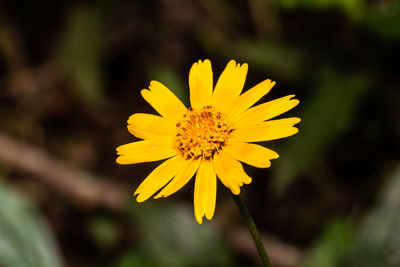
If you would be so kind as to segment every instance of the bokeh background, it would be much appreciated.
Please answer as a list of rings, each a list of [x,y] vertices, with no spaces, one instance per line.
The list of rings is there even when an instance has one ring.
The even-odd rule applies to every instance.
[[[115,162],[116,146],[136,140],[126,131],[126,119],[135,112],[154,112],[140,96],[140,90],[147,87],[151,80],[160,80],[188,104],[188,73],[192,63],[200,59],[212,59],[215,80],[231,58],[250,65],[245,91],[268,77],[278,83],[262,102],[293,93],[302,101],[288,116],[301,116],[300,133],[292,137],[263,144],[281,154],[268,170],[244,167],[253,179],[252,184],[242,187],[242,194],[259,228],[273,262],[278,266],[400,266],[400,71],[400,2],[395,0],[226,0],[76,1],[38,1],[8,0],[0,2],[0,265],[8,267],[45,266],[258,266],[260,262],[244,223],[227,190],[219,184],[215,219],[200,226],[194,220],[192,204],[193,181],[168,199],[150,200],[139,205],[132,196],[136,187],[159,162],[119,167]]]

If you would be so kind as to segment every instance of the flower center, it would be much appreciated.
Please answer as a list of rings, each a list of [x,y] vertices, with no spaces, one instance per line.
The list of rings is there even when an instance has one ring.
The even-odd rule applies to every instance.
[[[189,108],[187,112],[183,117],[176,125],[177,129],[178,129],[176,137],[177,147],[185,159],[210,159],[215,153],[221,149],[232,130],[224,120],[221,113],[217,111],[211,106],[205,106],[196,111],[191,108]]]

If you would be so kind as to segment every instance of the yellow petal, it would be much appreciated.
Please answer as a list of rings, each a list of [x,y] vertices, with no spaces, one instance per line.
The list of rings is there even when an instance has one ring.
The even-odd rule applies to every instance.
[[[160,116],[149,114],[140,113],[136,113],[129,117],[128,124],[128,129],[130,133],[139,138],[146,139],[156,139],[154,140],[165,138],[170,139],[175,137],[176,126],[170,121]]]
[[[155,196],[155,198],[166,197],[170,196],[171,195],[179,190],[190,181],[190,180],[196,172],[199,166],[200,162],[200,160],[191,160],[193,161],[188,161],[187,163],[167,185]]]
[[[216,175],[213,166],[212,162],[209,160],[203,160],[200,164],[196,177],[194,195],[194,210],[196,221],[201,225],[203,216],[205,215],[207,219],[211,219],[213,216],[215,208],[216,196]]]
[[[241,65],[236,63],[233,59],[227,65],[218,80],[213,93],[213,104],[220,112],[227,113],[228,109],[232,104],[237,99],[241,92],[243,88],[246,78],[248,67],[246,63]]]
[[[275,159],[280,156],[274,151],[259,145],[239,142],[233,142],[224,146],[223,150],[235,159],[243,162],[250,165],[260,168],[265,168],[270,167],[271,163],[270,162],[271,159]]]
[[[137,202],[142,202],[146,200],[170,181],[177,173],[186,163],[186,160],[179,155],[167,160],[160,165],[150,173],[147,177],[140,185],[135,192],[134,195],[139,194],[137,198]]]
[[[204,186],[204,190],[209,192],[208,193],[206,198],[204,194],[203,196],[203,204],[204,202],[206,206],[205,209],[205,215],[208,220],[212,219],[212,218],[214,214],[216,202],[217,186],[217,179],[213,164],[211,160],[207,160],[209,161],[205,161],[206,165],[206,178]]]
[[[119,164],[132,164],[146,162],[156,161],[171,157],[177,155],[179,152],[174,146],[172,142],[151,141],[146,140],[142,141],[139,141],[123,145],[118,147],[117,150],[118,155],[121,155],[115,161]]]
[[[240,186],[251,183],[251,178],[245,172],[241,163],[234,159],[223,151],[219,151],[217,155],[215,153],[213,162],[216,173],[221,182],[232,191],[232,193],[236,195],[240,193]]]
[[[299,100],[295,99],[291,99],[295,95],[289,95],[284,97],[258,105],[249,109],[245,111],[232,122],[232,127],[236,129],[241,128],[248,125],[258,123],[270,119],[286,112],[299,104]]]
[[[270,91],[275,84],[276,83],[272,81],[268,79],[267,79],[240,95],[234,102],[229,110],[228,116],[227,118],[232,120],[233,119],[234,119],[243,112],[252,106],[265,95]]]
[[[149,90],[144,88],[141,92],[142,96],[159,114],[168,119],[174,122],[174,123],[181,119],[183,115],[187,109],[177,97],[166,87],[158,81],[151,81],[149,88]]]
[[[206,59],[203,63],[200,59],[198,62],[193,64],[189,74],[189,78],[190,98],[191,106],[195,109],[199,109],[204,106],[211,105],[212,98],[213,80],[213,76],[211,64],[210,60]]]
[[[273,140],[282,138],[290,136],[296,134],[298,130],[294,125],[300,122],[300,119],[295,117],[291,118],[288,118],[269,121],[259,123],[251,125],[238,129],[234,130],[231,134],[230,141],[250,142],[257,142]]]
[[[202,224],[202,219],[204,215],[201,198],[200,197],[200,177],[199,172],[198,170],[195,181],[194,198],[193,205],[194,203],[194,213],[196,220],[199,224]]]

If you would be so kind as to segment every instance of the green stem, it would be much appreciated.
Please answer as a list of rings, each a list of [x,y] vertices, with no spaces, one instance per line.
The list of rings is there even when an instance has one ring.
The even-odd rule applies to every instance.
[[[241,213],[245,220],[257,249],[259,255],[264,265],[268,267],[272,267],[272,265],[268,255],[266,251],[260,238],[260,237],[259,233],[251,216],[246,206],[246,205],[240,195],[236,195],[232,194],[232,196]]]

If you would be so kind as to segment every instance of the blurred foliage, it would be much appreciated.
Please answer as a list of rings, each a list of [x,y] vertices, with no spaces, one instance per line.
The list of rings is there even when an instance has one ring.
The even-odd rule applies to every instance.
[[[366,17],[366,23],[369,28],[376,34],[381,37],[388,40],[400,40],[400,32],[399,28],[400,22],[400,1],[379,1],[373,4],[370,9]]]
[[[157,261],[157,266],[228,266],[232,264],[230,260],[229,253],[227,248],[216,229],[210,227],[206,222],[202,225],[193,222],[193,212],[191,207],[181,204],[170,202],[159,204],[152,202],[153,203],[133,204],[131,210],[133,222],[137,225],[140,233],[139,249],[146,255],[152,255]],[[138,260],[138,256],[128,257],[132,260],[132,264]],[[148,259],[144,259],[143,265],[134,265],[137,266],[147,266]],[[123,261],[127,261],[126,257]]]
[[[97,217],[96,217],[90,222],[88,226],[88,230],[91,234],[98,245],[102,247],[108,248],[116,245],[116,243],[118,240],[118,226],[111,218],[103,216],[99,216]]]
[[[0,212],[0,265],[10,267],[30,267],[34,266],[47,267],[55,267],[62,266],[59,257],[54,241],[47,227],[31,203],[27,199],[4,182],[0,177]]]
[[[103,56],[104,42],[105,41],[103,29],[104,25],[103,18],[103,9],[100,4],[95,5],[91,4],[79,4],[70,8],[63,34],[61,38],[60,57],[60,64],[68,78],[74,83],[75,93],[85,103],[93,106],[98,104],[102,101],[104,97],[101,65]]]
[[[398,252],[400,247],[400,239],[397,233],[400,223],[400,165],[393,172],[386,180],[386,185],[376,206],[366,216],[366,220],[358,231],[349,223],[343,220],[337,219],[331,221],[302,264],[301,267],[313,267],[322,266],[327,267],[340,266],[349,267],[354,266],[377,267],[394,267],[400,265],[400,256]]]
[[[120,267],[131,267],[133,266],[138,267],[152,267],[161,266],[157,259],[152,256],[152,255],[142,251],[134,249],[132,249],[127,252],[120,257],[117,264],[115,264],[115,266]]]
[[[238,43],[234,50],[233,48],[230,55],[247,62],[253,66],[262,69],[273,70],[274,74],[277,76],[285,77],[285,79],[292,79],[301,77],[303,73],[302,67],[305,56],[302,50],[289,45],[282,45],[281,43],[268,41],[258,41],[254,42]],[[265,74],[269,76],[270,72]]]
[[[391,267],[400,266],[400,235],[398,235],[400,223],[400,165],[398,165],[391,175],[387,179],[386,184],[376,207],[369,212],[361,228],[354,245],[349,255],[346,260],[346,266],[384,267]]]
[[[308,256],[301,265],[301,267],[322,267],[320,266],[328,267],[343,266],[343,259],[350,249],[355,237],[355,230],[353,226],[347,222],[341,219],[332,219],[327,226],[320,238],[308,254]]]
[[[299,127],[300,131],[294,140],[289,140],[286,148],[280,153],[281,157],[274,169],[275,174],[274,179],[275,188],[278,192],[282,192],[285,187],[301,172],[309,170],[313,160],[318,159],[333,142],[336,137],[351,127],[353,121],[358,115],[357,111],[360,98],[369,88],[369,79],[366,74],[362,73],[345,74],[329,69],[324,69],[318,76],[320,79],[314,93],[307,103],[302,103],[303,107],[299,117],[303,119]]]
[[[270,40],[258,40],[234,42],[229,42],[226,40],[221,40],[217,37],[202,36],[207,39],[202,40],[208,52],[222,55],[226,58],[233,58],[239,61],[247,62],[253,68],[270,70],[265,75],[270,78],[273,72],[274,77],[283,77],[286,79],[299,79],[304,73],[302,67],[304,63],[305,57],[304,51],[290,45]]]
[[[317,10],[326,9],[330,9],[334,8],[345,11],[349,17],[357,19],[361,18],[364,14],[366,5],[366,0],[301,0],[303,1],[295,0],[282,0],[277,2],[284,7],[289,8],[296,9],[301,8]]]

